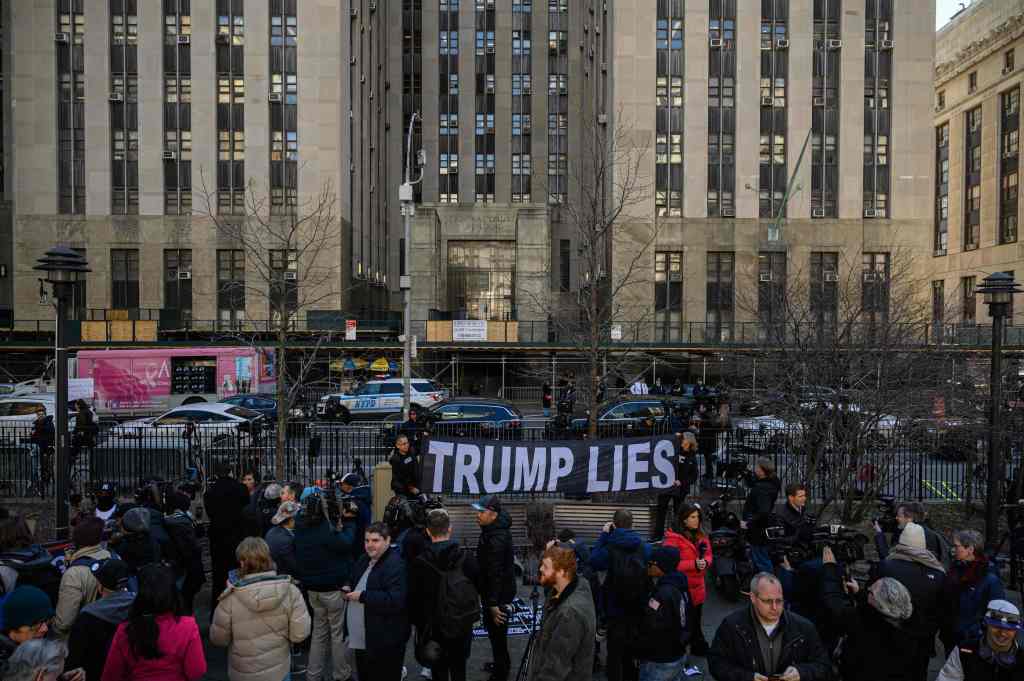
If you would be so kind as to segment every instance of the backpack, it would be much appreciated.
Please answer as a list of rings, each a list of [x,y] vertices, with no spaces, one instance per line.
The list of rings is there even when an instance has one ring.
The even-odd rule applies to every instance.
[[[470,635],[480,615],[480,605],[478,592],[474,584],[465,574],[463,568],[466,558],[466,550],[459,550],[459,556],[449,569],[441,570],[424,558],[425,562],[440,576],[434,612],[435,634],[447,639],[460,639]]]
[[[17,574],[16,586],[34,586],[46,593],[54,607],[58,601],[59,591],[62,576],[60,571],[53,561],[53,557],[48,552],[38,548],[29,550],[12,552],[0,556],[0,565],[14,570]],[[0,613],[2,613],[2,604],[8,595],[6,591],[0,597]]]
[[[628,549],[617,546],[609,546],[609,568],[607,572],[606,589],[609,593],[614,593],[617,601],[628,614],[639,614],[647,603],[650,590],[643,550],[643,544],[639,544],[635,549]]]

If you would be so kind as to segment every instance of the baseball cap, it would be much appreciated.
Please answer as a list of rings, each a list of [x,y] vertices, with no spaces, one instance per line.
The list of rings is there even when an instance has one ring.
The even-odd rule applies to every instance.
[[[1002,629],[1011,630],[1021,630],[1021,618],[1019,609],[1009,601],[1001,599],[989,601],[983,621],[986,625]]]
[[[140,507],[136,507],[126,512],[122,520],[122,526],[128,532],[144,532],[149,530],[150,524],[150,514],[148,509]]]
[[[130,569],[127,563],[114,557],[103,562],[95,571],[94,576],[101,586],[112,591],[124,589],[127,587],[130,575]]]
[[[479,500],[479,501],[472,504],[472,508],[479,512],[489,511],[493,511],[497,513],[501,513],[502,506],[499,498],[495,495],[486,495]]]
[[[287,501],[280,504],[278,509],[271,521],[273,525],[278,525],[294,517],[300,512],[301,508],[299,503],[292,501]]]
[[[361,476],[356,473],[348,473],[341,479],[341,483],[347,485],[355,487],[360,485],[361,480]]]

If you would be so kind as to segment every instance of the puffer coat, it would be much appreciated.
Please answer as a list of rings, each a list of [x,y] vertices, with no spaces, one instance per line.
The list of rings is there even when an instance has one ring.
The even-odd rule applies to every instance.
[[[271,571],[250,575],[228,587],[220,596],[209,633],[211,644],[229,647],[228,675],[231,681],[281,681],[291,669],[290,643],[299,643],[309,635],[311,625],[309,615],[300,592],[288,576],[280,576]]]

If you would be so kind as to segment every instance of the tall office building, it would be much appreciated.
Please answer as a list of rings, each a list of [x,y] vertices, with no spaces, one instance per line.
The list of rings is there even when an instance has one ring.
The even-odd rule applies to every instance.
[[[1018,281],[1024,278],[1024,246],[1019,241],[1019,225],[1024,204],[1018,200],[1020,109],[1022,74],[1024,70],[1024,3],[1020,0],[977,0],[953,17],[937,34],[934,103],[935,193],[932,276],[934,310],[956,315],[946,323],[986,323],[987,308],[976,299],[975,289],[987,275],[1000,270],[1014,274]],[[1022,321],[1019,305],[1007,321]]]
[[[581,194],[571,168],[592,149],[593,129],[628,129],[629,144],[644,155],[640,168],[649,192],[630,210],[630,220],[657,229],[632,310],[661,320],[664,337],[680,337],[685,322],[712,323],[711,341],[751,315],[736,307],[736,289],[772,293],[795,271],[812,271],[827,296],[834,274],[846,266],[886,279],[897,251],[929,252],[935,167],[932,127],[918,125],[932,109],[933,3],[882,0],[235,0],[41,0],[12,10],[4,2],[4,155],[11,230],[2,250],[10,259],[14,317],[40,317],[32,262],[55,241],[86,250],[94,271],[80,309],[176,309],[179,318],[231,321],[267,318],[257,302],[222,293],[226,284],[251,279],[252,266],[197,213],[208,195],[221,215],[243,215],[246,186],[252,181],[264,191],[273,217],[295,211],[328,181],[337,193],[338,296],[319,306],[365,318],[399,306],[399,273],[411,274],[414,319],[457,317],[544,321],[544,300],[578,290],[588,277],[567,209]],[[405,169],[407,124],[419,112],[411,145],[426,152],[413,223],[411,261],[406,264],[397,189]],[[613,247],[612,276],[624,266]]]

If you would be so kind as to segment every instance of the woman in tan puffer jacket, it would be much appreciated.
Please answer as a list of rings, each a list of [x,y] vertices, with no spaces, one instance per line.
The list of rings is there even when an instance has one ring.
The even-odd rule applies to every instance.
[[[300,592],[288,576],[278,576],[271,559],[269,547],[263,539],[250,537],[242,541],[236,550],[240,579],[221,593],[210,630],[210,640],[213,645],[229,647],[229,678],[233,681],[281,681],[288,678],[291,663],[290,644],[302,642],[310,633],[310,618]]]

